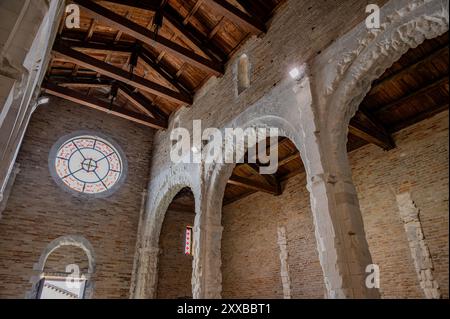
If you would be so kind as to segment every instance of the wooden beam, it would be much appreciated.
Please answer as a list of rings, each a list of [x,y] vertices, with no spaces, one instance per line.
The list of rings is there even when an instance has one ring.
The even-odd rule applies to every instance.
[[[414,124],[427,119],[444,111],[449,109],[449,104],[447,101],[447,103],[433,107],[428,110],[424,112],[422,112],[401,122],[397,124],[394,124],[392,128],[390,128],[390,131],[395,132],[397,132],[401,130]]]
[[[231,176],[228,182],[229,184],[246,188],[271,194],[274,195],[279,195],[279,191],[276,186],[269,185],[262,183],[246,178],[235,175]]]
[[[163,11],[163,15],[168,23],[170,28],[178,35],[183,37],[186,43],[191,47],[202,53],[206,57],[211,59],[211,60],[219,62],[216,57],[220,57],[221,60],[224,61],[225,54],[217,47],[208,41],[209,40],[194,28],[183,23],[184,18],[172,7],[170,5],[166,5]],[[150,11],[154,12],[159,9],[159,1],[142,1],[110,0],[106,1],[116,3],[126,6]]]
[[[53,46],[53,50],[72,62],[79,65],[95,71],[103,75],[143,90],[152,94],[159,96],[176,103],[185,104],[192,104],[192,97],[186,95],[172,90],[166,87],[136,75],[130,73],[122,69],[109,64],[72,49],[58,42]]]
[[[112,86],[112,80],[103,78],[91,77],[87,77],[73,76],[69,77],[61,76],[49,76],[47,79],[51,82],[58,85],[63,87],[80,88],[84,88],[88,87],[93,88],[106,88]]]
[[[179,81],[176,76],[164,68],[161,64],[157,62],[153,54],[143,47],[141,51],[140,57],[148,66],[154,70],[171,84],[175,87],[181,92],[183,92],[187,95],[192,96],[193,92],[188,89],[181,83]]]
[[[386,112],[399,105],[409,101],[412,99],[424,94],[433,89],[439,87],[444,84],[447,83],[448,85],[449,80],[448,75],[445,75],[432,83],[420,89],[419,90],[407,95],[400,99],[389,104],[382,106],[375,111],[376,114],[378,114]]]
[[[116,84],[123,95],[135,106],[142,112],[147,114],[163,122],[168,122],[168,117],[162,110],[134,88],[124,83],[115,80],[102,77],[101,78],[93,77],[74,77],[67,79],[52,76],[47,79],[53,83],[63,87],[76,88],[102,88],[109,87],[114,84]]]
[[[268,185],[277,187],[278,193],[277,195],[281,195],[281,186],[277,179],[275,175],[271,174],[261,174],[260,171],[260,166],[256,165],[258,164],[250,163],[246,163],[242,165],[246,165],[255,175],[257,175],[261,176],[265,180]]]
[[[93,50],[110,51],[127,53],[131,54],[133,49],[133,44],[124,42],[115,43],[111,42],[110,43],[106,42],[90,41],[81,41],[68,38],[64,37],[58,37],[56,41],[62,43],[67,46],[73,48],[86,49]]]
[[[268,14],[263,7],[257,4],[256,4],[251,0],[237,0],[237,1],[246,11],[249,15],[255,17],[259,17],[263,19],[267,18]]]
[[[128,111],[124,109],[114,109],[115,107],[111,108],[111,104],[99,99],[88,96],[76,91],[53,84],[54,83],[44,82],[42,86],[45,93],[65,99],[100,111],[116,116],[156,129],[166,129],[168,124],[144,115],[137,113]]]
[[[174,55],[182,60],[207,72],[218,76],[224,73],[224,65],[207,59],[184,47],[163,37],[148,29],[102,6],[90,0],[74,0],[72,1],[81,6],[93,16],[101,21],[105,22],[110,26],[130,35],[144,43]]]
[[[118,82],[118,87],[122,94],[142,111],[146,113],[150,113],[153,117],[167,124],[168,120],[168,116],[155,105],[145,97],[145,96],[138,92],[132,87],[123,83]]]
[[[158,10],[160,2],[162,2],[159,0],[107,0],[105,1],[109,2],[135,8],[152,11],[153,12],[157,10]]]
[[[435,59],[445,55],[448,59],[449,49],[448,44],[445,44],[445,46],[439,48],[428,55],[422,59],[413,64],[408,66],[393,74],[385,78],[378,82],[374,83],[369,94],[372,95],[376,93],[387,83],[392,81],[396,81],[401,78],[408,74],[410,74],[415,71],[423,67]]]
[[[301,159],[300,153],[298,151],[297,153],[290,155],[285,158],[280,160],[279,163],[279,167],[281,167],[295,160],[300,159]]]
[[[119,42],[118,44],[103,42],[98,41],[94,42],[80,41],[68,38],[62,38],[58,41],[64,45],[73,48],[86,49],[90,49],[106,51],[116,51],[116,48],[118,48],[118,52],[125,52],[131,55],[135,47],[132,43]],[[179,90],[187,95],[192,97],[193,93],[177,80],[176,76],[164,68],[161,64],[156,62],[156,59],[152,53],[144,47],[141,47],[139,57],[151,68]]]
[[[169,206],[167,210],[169,211],[176,212],[184,213],[195,214],[195,208],[193,205],[189,205],[173,202],[169,205]]]
[[[266,29],[265,25],[255,18],[248,15],[237,8],[225,0],[206,0],[204,3],[208,5],[219,14],[221,14],[234,23],[242,27],[252,33],[256,34],[265,33]]]
[[[197,29],[188,24],[183,24],[183,17],[174,8],[169,5],[164,10],[164,16],[172,29],[174,29],[177,34],[188,40],[188,45],[202,51],[205,54],[213,61],[220,64],[220,61],[225,61],[227,58],[226,54],[219,48],[212,43],[209,39],[199,32],[198,33]]]
[[[376,145],[386,150],[390,150],[396,147],[393,138],[381,124],[375,119],[363,110],[359,110],[350,122],[349,129],[349,133],[358,137],[368,142]]]

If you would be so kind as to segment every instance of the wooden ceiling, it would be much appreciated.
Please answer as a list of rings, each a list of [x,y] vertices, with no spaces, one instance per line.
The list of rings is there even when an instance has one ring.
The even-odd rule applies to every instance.
[[[195,92],[213,75],[220,76],[224,71],[224,65],[250,34],[263,34],[266,30],[266,23],[283,0],[111,0],[107,1],[73,0],[81,9],[81,19],[80,28],[68,28],[63,17],[57,38],[53,48],[53,55],[42,89],[47,93],[157,129],[167,128],[168,117],[181,106],[188,106],[192,103]]]

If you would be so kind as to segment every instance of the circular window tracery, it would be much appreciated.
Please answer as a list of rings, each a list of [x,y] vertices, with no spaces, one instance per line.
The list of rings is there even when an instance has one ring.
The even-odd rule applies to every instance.
[[[65,139],[54,146],[53,154],[50,158],[50,167],[56,180],[61,184],[78,193],[92,195],[109,194],[117,187],[119,182],[123,179],[124,165],[124,160],[117,148],[103,138],[96,135],[76,135],[76,136]]]

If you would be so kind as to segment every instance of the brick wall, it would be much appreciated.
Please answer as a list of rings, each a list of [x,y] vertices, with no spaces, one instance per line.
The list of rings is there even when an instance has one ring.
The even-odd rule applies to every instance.
[[[201,119],[203,128],[210,127],[221,127],[234,119],[251,105],[264,97],[271,89],[289,76],[289,72],[293,66],[299,66],[313,59],[338,38],[350,30],[367,17],[365,10],[367,3],[382,5],[388,0],[338,0],[334,1],[320,0],[287,0],[279,9],[268,26],[268,32],[260,37],[255,36],[246,41],[231,58],[227,65],[224,75],[219,78],[213,78],[196,94],[193,106],[189,108],[183,108],[171,119],[172,125],[177,117],[181,127],[192,130],[192,120]],[[170,131],[160,131],[155,134],[155,155],[152,161],[153,172],[159,172],[167,168],[170,164],[169,158],[170,150]],[[245,53],[249,57],[251,85],[237,97],[237,90],[236,67],[240,56]]]
[[[420,210],[420,218],[435,268],[434,276],[440,286],[443,296],[448,299],[448,110],[428,120],[423,121],[396,134],[397,148],[386,153],[372,144],[350,153],[353,176],[360,201],[369,246],[374,262],[380,266],[381,276],[381,293],[384,298],[423,298],[412,259],[405,232],[396,201],[396,194],[408,191]],[[244,297],[260,298],[265,297],[282,298],[279,252],[277,241],[277,226],[286,226],[287,234],[292,298],[319,298],[324,296],[324,284],[316,247],[312,217],[309,204],[309,194],[306,188],[305,174],[301,174],[288,181],[283,195],[275,197],[262,193],[255,194],[225,207],[223,213],[224,230],[222,244],[223,296],[227,298]]]
[[[161,299],[192,298],[192,287],[191,283],[192,269],[192,263],[193,257],[184,255],[184,247],[186,226],[193,226],[194,223],[195,213],[180,212],[174,211],[168,211],[165,216],[160,237],[160,252],[158,270],[158,282],[157,297]]]
[[[94,298],[128,298],[140,209],[142,191],[146,187],[153,135],[153,131],[145,127],[68,102],[52,98],[51,103],[38,109],[33,115],[17,160],[21,168],[14,185],[6,208],[0,221],[0,298],[23,298],[31,287],[30,280],[33,264],[37,262],[44,249],[52,240],[65,235],[82,235],[93,245],[96,256],[96,265]],[[106,199],[84,200],[75,197],[60,188],[51,177],[48,168],[48,158],[50,149],[60,137],[78,130],[90,130],[97,131],[109,136],[121,146],[128,160],[128,176],[123,186],[115,193]]]

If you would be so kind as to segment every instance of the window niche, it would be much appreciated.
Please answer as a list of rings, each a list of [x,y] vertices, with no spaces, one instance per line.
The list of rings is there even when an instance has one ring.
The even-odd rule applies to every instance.
[[[250,65],[249,58],[247,54],[242,54],[239,59],[238,61],[237,68],[237,89],[238,95],[239,95],[246,90],[246,89],[250,87]]]

